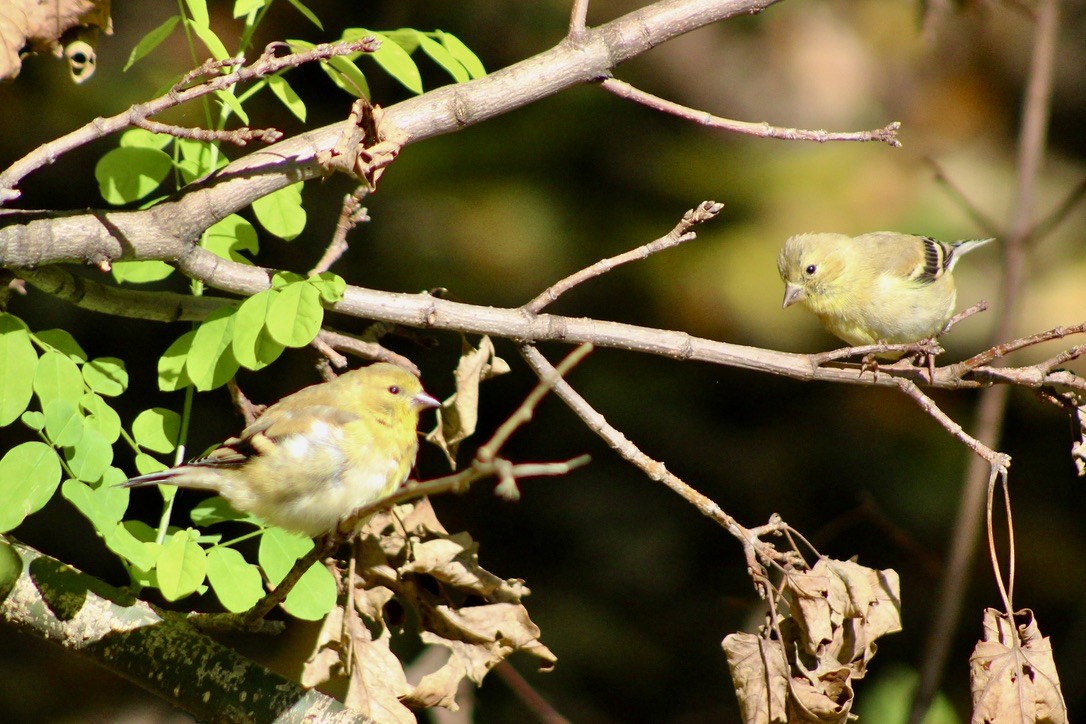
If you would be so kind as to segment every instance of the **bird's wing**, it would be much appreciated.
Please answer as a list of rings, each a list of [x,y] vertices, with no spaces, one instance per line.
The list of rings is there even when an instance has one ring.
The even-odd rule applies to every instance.
[[[242,432],[241,436],[228,439],[210,453],[188,464],[193,465],[217,467],[234,467],[242,464],[252,457],[263,454],[289,436],[307,434],[316,422],[339,427],[361,418],[356,413],[325,405],[311,405],[289,409],[270,408]]]

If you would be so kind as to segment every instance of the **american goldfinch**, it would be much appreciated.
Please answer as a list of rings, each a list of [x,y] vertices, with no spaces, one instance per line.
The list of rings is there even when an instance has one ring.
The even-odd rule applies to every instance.
[[[356,510],[395,491],[407,479],[418,450],[417,426],[420,411],[441,404],[424,391],[417,377],[393,364],[378,363],[345,373],[334,380],[306,387],[271,405],[237,437],[229,439],[205,457],[171,469],[133,478],[122,484],[126,488],[160,483],[218,492],[238,511],[251,513],[269,524],[314,536],[330,531]]]
[[[905,344],[933,338],[944,330],[955,309],[956,291],[952,271],[961,256],[994,239],[969,240],[946,243],[922,236],[890,232],[873,232],[854,237],[833,233],[810,233],[793,236],[787,240],[778,257],[778,270],[786,286],[783,307],[799,302],[816,315],[827,330],[852,346],[880,344]],[[901,354],[887,354],[883,357],[897,357]]]

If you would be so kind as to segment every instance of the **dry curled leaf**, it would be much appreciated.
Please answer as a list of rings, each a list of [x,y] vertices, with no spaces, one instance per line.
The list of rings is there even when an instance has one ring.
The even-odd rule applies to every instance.
[[[783,643],[775,640],[776,631],[766,623],[760,636],[733,634],[724,640],[732,678],[739,696],[745,722],[843,722],[849,718],[854,697],[853,682],[864,677],[867,665],[877,650],[876,638],[901,630],[899,584],[895,571],[866,568],[854,562],[821,558],[811,570],[791,572],[785,576],[783,590],[791,614],[778,619]]]
[[[779,641],[748,633],[734,633],[728,635],[722,642],[737,695],[743,722],[750,724],[782,724],[788,721],[788,706],[789,666],[782,646]]]
[[[990,608],[985,610],[982,640],[978,642],[970,658],[973,724],[987,724],[1039,722],[1061,724],[1069,720],[1053,658],[1050,640],[1042,636],[1032,613],[1028,608],[1016,612],[1013,623],[1004,614]]]
[[[47,3],[36,0],[8,0],[0,4],[0,79],[11,79],[16,77],[21,69],[21,58],[26,51],[37,52],[51,52],[60,58],[64,52],[62,37],[69,31],[80,27],[101,29],[107,33],[112,33],[110,14],[110,0],[55,0]],[[79,82],[86,78],[85,71]]]
[[[324,623],[316,650],[305,670],[304,684],[311,687],[337,675],[349,677],[347,703],[379,721],[409,721],[400,717],[410,709],[437,706],[456,709],[456,691],[465,679],[478,685],[491,668],[518,650],[536,657],[546,669],[553,665],[556,657],[539,640],[540,632],[520,600],[531,593],[520,579],[503,579],[483,569],[478,562],[478,546],[467,533],[447,534],[426,499],[375,515],[363,529],[355,548],[351,607],[337,607]],[[445,665],[426,675],[413,687],[408,683],[403,666],[388,648],[392,634],[404,620],[418,621],[420,641],[449,650]],[[411,610],[414,615],[404,616],[402,609]]]
[[[1086,476],[1086,405],[1077,406],[1072,414],[1072,420],[1077,426],[1072,444],[1071,454],[1076,469],[1077,475],[1081,477]]]
[[[478,418],[479,388],[482,381],[509,372],[510,368],[507,362],[497,356],[491,338],[483,336],[477,348],[473,348],[466,339],[462,339],[462,351],[455,374],[456,392],[444,401],[441,408],[437,409],[437,425],[434,430],[427,434],[426,439],[436,445],[445,453],[451,467],[455,469],[455,460],[460,442],[475,433]]]

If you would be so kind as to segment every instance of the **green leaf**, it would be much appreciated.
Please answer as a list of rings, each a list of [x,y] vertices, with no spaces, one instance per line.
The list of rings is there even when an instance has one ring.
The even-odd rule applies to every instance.
[[[140,521],[125,521],[115,526],[105,534],[104,539],[107,548],[136,567],[146,572],[153,569],[161,548],[154,540],[154,531]]]
[[[43,408],[50,400],[60,398],[74,401],[80,399],[84,392],[84,380],[77,365],[66,355],[59,352],[47,351],[40,357],[34,376],[33,387]]]
[[[335,579],[327,568],[318,561],[306,571],[295,586],[288,594],[282,605],[284,609],[293,616],[302,620],[317,621],[323,619],[335,605],[337,600],[337,587]]]
[[[207,562],[205,551],[193,540],[191,531],[183,530],[175,533],[166,540],[156,562],[157,582],[164,597],[170,601],[175,601],[196,592],[203,583],[205,578]]]
[[[456,60],[462,64],[472,78],[481,78],[487,75],[484,66],[478,57],[458,38],[453,34],[438,30],[436,34],[444,46]]]
[[[193,524],[201,528],[218,523],[234,521],[249,523],[259,526],[264,525],[260,520],[249,514],[240,512],[235,509],[223,498],[219,496],[213,496],[199,502],[191,509],[190,516]]]
[[[97,532],[104,538],[117,526],[126,509],[130,490],[112,485],[102,485],[95,489],[80,481],[66,479],[61,487],[62,496],[68,500],[90,521]]]
[[[305,103],[297,94],[282,75],[273,75],[266,78],[269,87],[272,92],[294,116],[304,123],[305,122],[307,113]]]
[[[134,459],[134,464],[139,475],[144,475],[157,472],[170,468],[156,458],[145,453],[137,453]],[[177,489],[171,486],[168,486],[161,489],[163,493],[164,497],[168,496],[172,497],[173,493],[169,492]]]
[[[420,38],[422,34],[412,28],[401,28],[397,30],[385,31],[383,33],[384,38],[396,44],[409,54],[413,53],[420,45]]]
[[[363,35],[373,35],[381,41],[381,45],[372,55],[373,59],[391,76],[415,94],[421,94],[423,90],[421,76],[416,65],[407,52],[385,34],[369,31],[363,31]]]
[[[274,289],[269,289],[252,296],[243,302],[235,314],[235,326],[232,344],[232,350],[235,358],[241,366],[253,370],[259,370],[274,361],[284,351],[284,346],[271,338],[265,326],[272,300],[280,293]]]
[[[175,139],[168,134],[151,132],[141,128],[132,128],[122,134],[119,139],[119,146],[124,147],[151,148],[160,150],[164,149]]]
[[[151,148],[115,148],[103,155],[95,167],[95,175],[102,197],[109,203],[116,205],[128,204],[144,198],[158,188],[173,167],[172,159],[164,152]]]
[[[296,9],[319,29],[323,30],[324,29],[318,17],[307,7],[299,0],[288,0]]]
[[[317,620],[325,615],[335,603],[336,597],[335,581],[325,567],[318,561],[309,568],[289,594],[283,605],[286,610],[294,616],[308,620]],[[313,541],[299,534],[276,528],[269,528],[262,535],[258,553],[258,560],[272,586],[279,584],[294,565],[295,561],[309,552],[313,545]]]
[[[7,426],[20,417],[27,408],[32,396],[39,359],[30,338],[30,334],[21,320],[11,314],[1,313],[0,318],[0,402],[0,426]]]
[[[19,525],[26,517],[41,509],[53,495],[60,481],[61,467],[56,452],[49,446],[37,440],[23,443],[8,450],[0,461],[0,532],[7,532]]]
[[[159,390],[164,391],[176,391],[188,386],[192,383],[185,371],[185,366],[195,335],[195,330],[191,330],[183,335],[170,345],[160,358],[157,367]]]
[[[119,396],[127,387],[129,379],[123,360],[113,357],[100,357],[92,360],[83,366],[82,371],[84,380],[93,391],[105,396]]]
[[[262,9],[266,4],[267,0],[235,0],[232,18],[239,18],[244,17],[255,11]]]
[[[46,436],[54,446],[59,447],[72,446],[78,444],[84,434],[84,421],[75,403],[67,399],[56,398],[51,400],[44,406],[45,428]]]
[[[111,444],[117,441],[120,436],[121,428],[121,421],[117,412],[98,394],[92,392],[83,394],[80,403],[81,408],[87,413],[84,422],[87,427],[98,431]]]
[[[371,95],[365,76],[353,61],[343,56],[336,56],[321,63],[321,68],[337,86],[351,95],[356,97],[369,99]]]
[[[45,418],[44,414],[38,411],[25,411],[20,417],[21,422],[32,430],[39,431],[43,430],[45,426]]]
[[[273,298],[269,306],[266,327],[269,334],[273,340],[287,347],[300,347],[309,344],[316,336],[320,329],[323,319],[324,310],[320,303],[320,293],[313,285],[303,282],[287,285]]]
[[[243,124],[249,124],[249,118],[240,101],[234,94],[232,90],[226,89],[214,91],[216,98],[227,108],[238,117]]]
[[[419,33],[418,38],[420,46],[425,53],[457,82],[466,82],[472,78],[463,65],[453,57],[446,47],[424,34]]]
[[[256,229],[244,218],[235,214],[231,214],[208,228],[203,237],[201,245],[222,258],[241,263],[250,264],[254,263],[248,258],[241,255],[240,251],[247,251],[256,254],[259,250],[258,235]]]
[[[180,20],[180,16],[171,16],[160,25],[143,36],[132,50],[122,71],[127,71],[131,66],[150,53],[169,37]]]
[[[228,611],[239,613],[249,610],[265,594],[259,568],[247,562],[237,550],[226,547],[216,547],[207,552],[206,569],[207,579],[219,600]]]
[[[87,361],[88,357],[86,353],[72,335],[64,329],[49,329],[35,333],[36,339],[40,342],[48,345],[57,351],[68,355],[73,361],[79,364]]]
[[[287,241],[294,239],[304,230],[307,218],[303,208],[301,195],[302,183],[300,182],[278,190],[254,201],[252,207],[257,219],[267,231]]]
[[[164,408],[154,407],[138,414],[132,425],[133,436],[137,444],[146,449],[163,454],[168,454],[175,450],[181,426],[181,418],[176,412]]]
[[[307,279],[307,282],[314,286],[318,291],[323,301],[328,304],[334,304],[341,300],[346,289],[346,283],[343,278],[331,272],[323,272]]]
[[[276,585],[283,579],[293,566],[296,560],[310,551],[313,546],[313,541],[299,533],[292,532],[273,527],[267,529],[261,537],[258,553],[258,561],[272,585]]]
[[[205,27],[209,25],[209,15],[206,0],[185,0],[185,3],[189,10],[189,14],[194,22]]]
[[[180,159],[177,165],[185,183],[190,183],[196,180],[204,178],[217,169],[226,166],[229,161],[219,149],[209,142],[189,139],[181,139],[177,143]]]
[[[209,314],[196,330],[185,363],[185,372],[198,390],[205,391],[224,385],[238,370],[238,364],[231,351],[235,309],[231,307],[222,307]]]
[[[113,450],[111,444],[97,430],[85,428],[82,436],[76,445],[64,448],[63,452],[69,468],[74,477],[85,482],[92,483],[99,481],[113,462]]]
[[[307,278],[300,274],[288,271],[277,271],[273,273],[271,280],[271,288],[275,290],[280,290],[289,285],[306,281]]]
[[[225,46],[215,33],[209,27],[206,22],[192,21],[188,21],[188,25],[204,44],[215,60],[224,60],[231,57]]]
[[[116,281],[124,283],[145,283],[159,281],[173,274],[174,268],[164,262],[153,260],[147,261],[114,261],[111,265],[111,273]]]

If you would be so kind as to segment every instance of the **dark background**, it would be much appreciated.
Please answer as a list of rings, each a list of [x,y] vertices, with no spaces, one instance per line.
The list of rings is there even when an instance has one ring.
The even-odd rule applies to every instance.
[[[803,310],[782,310],[774,257],[786,236],[803,231],[902,230],[952,239],[984,234],[934,179],[926,158],[935,159],[982,210],[1003,224],[1013,198],[1015,137],[1033,27],[1021,11],[992,5],[948,17],[929,38],[920,33],[918,5],[903,0],[794,2],[692,33],[619,68],[616,76],[670,99],[730,117],[800,127],[858,131],[901,120],[903,146],[782,142],[710,131],[617,99],[595,87],[579,87],[481,125],[408,147],[366,202],[374,221],[352,233],[350,250],[333,269],[355,285],[411,292],[445,286],[461,301],[515,307],[580,266],[657,238],[704,198],[727,207],[692,243],[590,282],[562,299],[551,311],[675,329],[736,343],[807,353],[836,345]],[[543,461],[591,453],[593,464],[565,478],[526,482],[520,503],[502,503],[485,483],[463,496],[434,501],[447,529],[469,531],[481,543],[480,562],[499,576],[524,578],[533,591],[526,604],[559,662],[553,673],[536,675],[528,659],[513,659],[543,695],[573,721],[730,721],[738,714],[719,640],[731,631],[755,629],[761,613],[737,542],[683,501],[620,460],[553,398],[505,449],[514,460]],[[885,639],[856,697],[869,705],[899,689],[920,657],[968,453],[910,401],[894,391],[802,383],[749,372],[599,349],[570,380],[626,436],[748,526],[778,512],[826,554],[901,573],[905,631]],[[1002,449],[1014,457],[1011,480],[1018,544],[1017,605],[1031,607],[1052,643],[1070,711],[1086,706],[1086,624],[1082,485],[1069,462],[1070,424],[1058,411],[1021,390],[1013,391]],[[120,71],[134,42],[176,10],[173,2],[116,3],[113,35],[100,41],[98,75],[81,87],[72,86],[60,61],[31,57],[16,80],[1,87],[0,165],[92,119],[153,96],[193,63],[179,34],[125,74]],[[566,32],[567,2],[310,2],[328,30],[321,34],[285,3],[275,4],[256,45],[280,38],[335,39],[341,26],[440,28],[457,34],[492,71],[551,47]],[[165,721],[179,716],[138,689],[60,651],[0,628],[0,711],[10,721]],[[179,409],[181,395],[157,393],[153,361],[187,327],[104,319],[33,292],[10,306],[34,328],[67,327],[91,355],[118,355],[127,361],[132,389],[118,402],[122,412],[156,404]],[[1082,121],[1086,107],[1086,15],[1078,1],[1065,3],[1049,153],[1038,186],[1036,218],[1054,207],[1086,173]],[[1086,307],[1086,214],[1081,207],[1032,254],[1018,333],[1082,321]],[[125,577],[86,522],[60,497],[15,531],[26,542],[119,585]],[[23,208],[102,207],[92,173],[96,159],[117,142],[111,138],[70,154],[24,182]],[[306,184],[307,231],[290,244],[263,235],[261,264],[304,272],[320,255],[332,231],[346,180]],[[984,607],[999,605],[991,573],[983,557],[969,591],[945,683],[948,706],[968,712],[968,660]],[[514,372],[484,385],[481,440],[512,411],[535,382],[510,342],[496,343]],[[255,401],[269,401],[316,380],[311,352],[284,356],[268,374],[239,374],[239,384]],[[434,334],[432,350],[401,339],[389,343],[418,363],[429,391],[448,396],[460,343],[454,334]],[[288,76],[308,104],[311,126],[343,119],[351,102],[314,67]],[[237,431],[240,423],[222,390],[197,397],[190,447],[196,451]],[[999,254],[990,246],[959,266],[960,307],[986,298],[997,306]],[[246,652],[288,674],[297,669],[316,628],[296,624],[282,640],[242,640]],[[476,695],[479,722],[522,720],[527,714],[493,676]],[[992,311],[960,325],[946,341],[950,359],[981,349],[995,317]],[[301,125],[267,94],[249,109],[253,125],[300,132]],[[976,393],[936,393],[936,402],[969,429]],[[372,65],[365,66],[376,102],[389,106],[407,94]],[[600,23],[637,8],[638,2],[594,2],[589,23]],[[447,470],[435,449],[423,449],[419,471],[430,478]],[[427,90],[448,80],[420,57]],[[226,2],[212,25],[227,39],[232,26]],[[339,329],[362,331],[362,320],[328,318]],[[199,124],[196,106],[168,120]],[[1035,362],[1053,352],[1051,346],[1016,359]],[[553,344],[543,349],[555,361],[566,349]],[[884,709],[866,721],[894,721]]]

